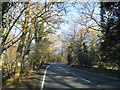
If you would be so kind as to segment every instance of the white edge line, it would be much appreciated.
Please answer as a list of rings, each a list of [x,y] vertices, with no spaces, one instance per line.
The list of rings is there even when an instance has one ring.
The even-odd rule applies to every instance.
[[[73,76],[78,77],[78,78],[83,80],[89,83],[92,83],[90,81],[80,77],[77,75],[73,73],[66,69],[66,71],[71,73]],[[61,67],[60,66],[60,68],[61,68]],[[64,70],[64,69],[63,68],[63,70]]]
[[[45,70],[42,82],[41,86],[41,90],[43,90],[45,79],[47,71],[50,66],[51,65],[48,65]]]
[[[94,72],[87,71],[80,69],[80,70],[76,68],[72,67],[71,68],[75,69],[79,71],[87,72],[88,73],[97,75],[108,78],[116,80],[120,80],[119,78],[117,78],[109,76],[101,75],[97,73],[92,73]],[[71,66],[67,66],[69,67]]]
[[[112,76],[107,76],[100,74],[87,71],[83,70],[80,71],[82,71],[92,74],[98,75],[103,77],[112,79],[117,80],[119,80],[119,78],[111,77]],[[79,69],[74,68],[77,70],[79,70]]]
[[[73,73],[72,73],[74,76],[79,78],[89,83],[92,83],[90,81],[80,77]]]

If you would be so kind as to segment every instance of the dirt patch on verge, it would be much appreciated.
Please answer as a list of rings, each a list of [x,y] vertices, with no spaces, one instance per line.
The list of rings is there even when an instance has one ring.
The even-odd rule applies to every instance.
[[[43,78],[44,72],[46,68],[49,64],[44,64],[40,69],[34,70],[30,70],[27,76],[21,76],[20,82],[16,85],[13,85],[12,82],[13,81],[12,78],[7,80],[4,85],[3,88],[4,89],[12,88],[17,89],[21,89],[19,90],[24,89],[29,89],[27,90],[32,89],[40,89],[41,87],[41,83]]]

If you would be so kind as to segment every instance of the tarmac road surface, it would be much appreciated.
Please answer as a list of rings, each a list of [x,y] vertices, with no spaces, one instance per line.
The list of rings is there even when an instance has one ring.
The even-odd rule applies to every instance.
[[[120,79],[109,77],[97,74],[82,70],[79,70],[75,68],[70,67],[65,64],[53,64],[49,65],[46,69],[43,77],[43,80],[41,85],[41,89],[46,88],[120,88]]]

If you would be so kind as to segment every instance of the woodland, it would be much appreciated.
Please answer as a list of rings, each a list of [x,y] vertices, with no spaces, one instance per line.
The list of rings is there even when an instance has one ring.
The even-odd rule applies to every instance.
[[[1,9],[0,13],[2,13],[1,18],[1,28],[0,32],[1,34],[0,41],[1,45],[0,62],[0,67],[2,71],[3,79],[14,77],[13,82],[15,83],[19,82],[20,78],[23,73],[27,75],[30,70],[35,70],[41,68],[43,64],[47,63],[51,64],[56,63],[66,63],[70,66],[75,65],[82,67],[90,67],[105,68],[115,70],[120,70],[120,27],[120,2],[86,2],[82,3],[74,2],[71,3],[67,2],[44,2],[41,1],[37,2],[0,2]],[[66,23],[63,16],[67,17],[67,15],[69,12],[68,7],[69,9],[72,5],[76,9],[80,16],[73,20],[74,24],[67,32],[71,31],[73,33],[58,33],[61,27],[60,26],[61,24]],[[75,29],[77,25],[80,25],[80,28]],[[99,9],[96,14],[96,7],[100,8]]]

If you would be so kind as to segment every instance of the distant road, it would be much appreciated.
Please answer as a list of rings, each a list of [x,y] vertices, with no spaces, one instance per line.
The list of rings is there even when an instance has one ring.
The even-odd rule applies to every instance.
[[[118,79],[105,76],[104,76],[97,74],[82,70],[80,70],[70,67],[65,64],[53,64],[49,66],[48,66],[45,72],[41,86],[43,88],[120,88],[120,80],[118,80]]]

